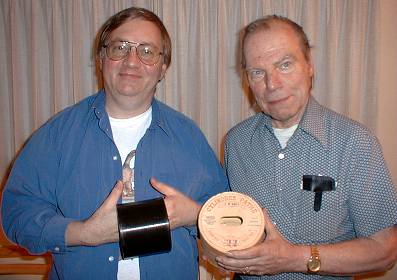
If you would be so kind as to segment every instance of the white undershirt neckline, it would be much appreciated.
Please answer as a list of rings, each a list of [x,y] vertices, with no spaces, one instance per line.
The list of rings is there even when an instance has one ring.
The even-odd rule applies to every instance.
[[[128,154],[131,150],[136,149],[138,143],[145,133],[147,129],[150,125],[152,117],[152,106],[147,111],[137,116],[131,118],[123,119],[119,119],[113,118],[109,116],[110,125],[112,129],[113,139],[119,151],[122,163],[124,162]],[[130,167],[133,168],[133,166]]]
[[[280,144],[283,150],[287,145],[287,143],[290,138],[294,133],[298,126],[298,124],[297,124],[287,128],[273,128],[274,133]]]

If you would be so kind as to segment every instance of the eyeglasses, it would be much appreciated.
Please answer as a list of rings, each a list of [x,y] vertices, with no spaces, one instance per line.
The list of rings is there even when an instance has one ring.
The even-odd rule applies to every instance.
[[[112,60],[117,61],[121,60],[127,57],[131,51],[133,47],[136,49],[136,53],[141,62],[147,65],[152,65],[156,64],[159,60],[160,56],[162,53],[157,47],[150,44],[144,43],[143,44],[139,43],[124,41],[112,41],[108,44],[103,46],[106,50],[106,54],[108,58]]]

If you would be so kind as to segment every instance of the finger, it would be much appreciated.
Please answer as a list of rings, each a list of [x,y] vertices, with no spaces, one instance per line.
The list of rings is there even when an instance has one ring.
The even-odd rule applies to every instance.
[[[238,273],[242,271],[247,265],[242,264],[244,263],[237,265],[232,265],[225,263],[218,262],[217,264],[220,269],[224,271],[232,272],[236,272]]]
[[[229,277],[227,278],[231,278],[233,272],[231,271],[219,268],[219,271],[222,277],[224,278]]]
[[[229,277],[232,272],[229,270],[223,268],[219,266],[217,268],[219,274],[223,277]]]
[[[171,187],[166,184],[159,181],[153,177],[150,180],[152,187],[164,195],[167,196],[173,195],[179,193],[175,189]]]
[[[270,217],[266,208],[264,208],[262,209],[263,213],[265,222],[265,226],[266,234],[268,235],[275,231],[277,231],[276,230],[275,226]]]
[[[121,181],[117,181],[116,185],[113,188],[111,192],[104,202],[104,206],[107,206],[112,207],[117,204],[119,199],[121,196],[123,188],[123,185]]]
[[[238,250],[232,250],[226,253],[224,257],[226,257],[230,259],[230,260],[234,259],[235,260],[239,260],[244,261],[257,258],[259,256],[261,249],[262,244],[263,246],[263,242],[258,243],[258,244],[246,249]]]

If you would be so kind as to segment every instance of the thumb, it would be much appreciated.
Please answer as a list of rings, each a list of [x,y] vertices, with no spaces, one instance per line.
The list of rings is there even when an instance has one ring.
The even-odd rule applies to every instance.
[[[112,207],[117,204],[118,201],[121,196],[123,189],[123,185],[121,181],[117,181],[116,185],[115,185],[110,193],[106,199],[103,204],[104,204],[105,208],[107,206]]]
[[[271,219],[266,208],[264,208],[262,209],[263,213],[265,222],[265,227],[266,235],[269,237],[271,237],[277,230],[274,225],[274,224]]]
[[[153,188],[157,190],[159,192],[166,196],[169,196],[177,193],[177,191],[173,188],[164,183],[163,183],[159,181],[153,177],[150,180],[150,182]]]

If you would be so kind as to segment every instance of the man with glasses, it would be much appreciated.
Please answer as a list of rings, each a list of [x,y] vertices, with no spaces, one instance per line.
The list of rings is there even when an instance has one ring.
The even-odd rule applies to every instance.
[[[34,254],[39,254],[50,251],[54,260],[49,279],[198,279],[198,255],[196,243],[196,221],[200,205],[211,196],[227,189],[227,181],[217,159],[199,128],[189,119],[154,98],[157,83],[162,80],[171,61],[171,42],[167,31],[158,17],[150,11],[139,8],[128,8],[111,17],[102,28],[95,53],[103,76],[104,89],[60,113],[36,132],[24,148],[15,163],[4,191],[2,210],[3,226],[8,237]],[[172,248],[170,252],[146,255],[122,261],[119,257],[119,239],[116,204],[120,202],[142,201],[163,196],[171,229]]]
[[[251,196],[265,209],[266,235],[264,241],[246,250],[234,251],[217,258],[219,266],[238,273],[237,279],[351,279],[351,275],[390,269],[397,258],[397,194],[381,152],[381,148],[375,136],[362,125],[322,106],[311,95],[312,80],[314,73],[308,40],[301,26],[284,17],[269,16],[257,20],[246,27],[242,43],[243,68],[246,72],[249,85],[261,112],[247,119],[230,130],[225,140],[225,167],[231,189]]]

